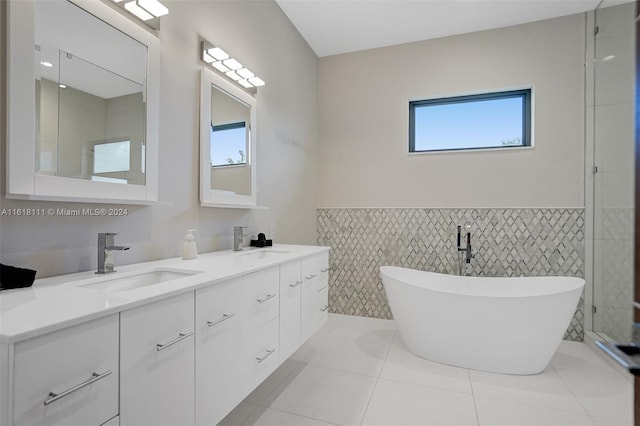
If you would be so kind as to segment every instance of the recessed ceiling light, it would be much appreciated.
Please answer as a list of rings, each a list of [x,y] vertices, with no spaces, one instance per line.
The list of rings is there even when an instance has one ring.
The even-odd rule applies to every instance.
[[[53,64],[49,62],[45,61],[41,61],[41,65],[45,66],[46,67],[53,67]]]

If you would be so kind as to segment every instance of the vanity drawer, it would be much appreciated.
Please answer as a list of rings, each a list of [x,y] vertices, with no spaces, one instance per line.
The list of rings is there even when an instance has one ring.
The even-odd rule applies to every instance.
[[[279,315],[279,268],[278,266],[246,275],[242,279],[243,317],[243,329],[245,334],[250,333]]]
[[[85,425],[100,425],[118,415],[118,388],[119,366],[118,362],[119,342],[119,326],[118,315],[113,315],[14,344],[14,396],[13,425],[53,425],[62,424]]]
[[[243,370],[246,374],[244,383],[246,387],[245,391],[245,395],[252,391],[278,367],[280,363],[279,357],[278,332],[279,322],[277,317],[248,335],[244,338],[243,361]]]
[[[238,278],[227,282],[196,290],[196,321],[195,386],[196,390],[195,409],[195,425],[215,425],[241,401],[243,388],[239,376],[243,370],[239,355],[242,351],[241,296],[241,279]]]
[[[308,281],[316,282],[320,274],[319,260],[317,255],[313,255],[302,259],[301,263],[301,267],[302,277],[305,282],[310,282]]]
[[[122,426],[161,425],[186,425],[194,423],[194,389],[195,385],[194,366],[194,291],[121,312],[121,353],[120,422]]]

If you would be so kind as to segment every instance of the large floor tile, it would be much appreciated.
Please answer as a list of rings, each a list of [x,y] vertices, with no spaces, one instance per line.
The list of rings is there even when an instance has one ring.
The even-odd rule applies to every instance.
[[[624,378],[585,344],[574,342],[563,342],[552,360],[553,367],[563,381],[586,410],[589,415],[601,418],[627,422],[633,408],[633,384]]]
[[[468,370],[463,368],[455,367],[442,364],[424,359],[410,353],[403,343],[398,333],[395,338],[390,349],[383,367],[380,377],[387,379],[450,390],[471,393],[471,386]]]
[[[471,370],[469,372],[474,396],[484,397],[554,409],[569,411],[585,415],[587,414],[578,400],[561,379],[552,367],[548,367],[544,372],[534,375],[516,375],[496,374]]]
[[[260,407],[251,413],[251,414],[242,424],[242,426],[331,426],[332,424],[301,416],[285,412],[264,407]]]
[[[321,345],[309,359],[309,365],[377,377],[381,370],[395,332],[395,330],[384,324],[380,327],[375,327],[376,323],[372,323],[373,327],[354,326],[337,329],[324,338]]]
[[[599,426],[633,426],[633,420],[632,415],[630,415],[628,420],[626,421],[615,420],[609,419],[605,419],[597,417],[592,417],[592,420]]]
[[[258,407],[257,405],[243,401],[237,406],[222,420],[218,424],[218,426],[238,426],[242,424]]]
[[[343,425],[352,425],[359,424],[365,412],[370,397],[376,382],[376,378],[333,370],[315,367],[310,365],[290,380],[286,380],[285,386],[279,391],[270,407],[279,410],[331,423]]]
[[[290,358],[286,360],[269,376],[253,391],[246,397],[244,401],[258,405],[267,406],[271,403],[270,397],[274,391],[276,391],[290,375],[298,373],[306,367],[307,363],[293,358]]]
[[[362,425],[393,425],[397,426],[404,425],[477,425],[473,399],[470,394],[438,389],[430,387],[380,379],[377,384],[363,420]]]
[[[595,425],[594,421],[587,415],[575,413],[567,411],[550,409],[531,405],[509,402],[499,399],[479,397],[475,397],[475,401],[478,418],[478,425],[483,426],[581,426]]]

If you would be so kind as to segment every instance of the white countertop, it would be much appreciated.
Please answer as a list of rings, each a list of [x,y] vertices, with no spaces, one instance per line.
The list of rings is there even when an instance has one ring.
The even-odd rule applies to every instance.
[[[330,247],[279,244],[262,249],[251,249],[239,252],[229,250],[202,254],[197,259],[189,260],[174,258],[116,267],[117,272],[103,275],[96,275],[94,271],[84,272],[36,280],[31,288],[0,291],[0,343],[12,343],[142,305],[151,302],[244,275],[256,271],[328,250]],[[198,273],[126,291],[109,291],[109,286],[90,288],[89,284],[134,275],[157,268]],[[273,251],[262,259],[251,254],[259,251]]]

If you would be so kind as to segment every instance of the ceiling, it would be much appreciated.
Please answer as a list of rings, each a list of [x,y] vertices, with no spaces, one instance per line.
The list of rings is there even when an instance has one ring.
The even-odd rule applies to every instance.
[[[515,25],[594,10],[600,4],[601,0],[276,0],[281,8],[317,55],[321,57],[381,47]],[[632,0],[603,0],[601,7],[605,7],[628,2]]]

